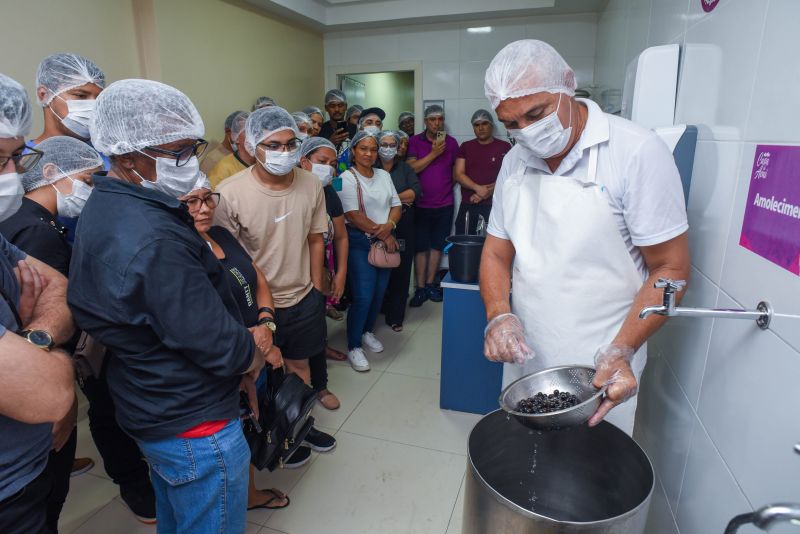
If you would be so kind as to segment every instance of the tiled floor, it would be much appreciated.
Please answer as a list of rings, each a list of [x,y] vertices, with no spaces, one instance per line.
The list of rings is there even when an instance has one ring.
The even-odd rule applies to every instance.
[[[462,490],[466,460],[465,452],[468,433],[480,416],[440,410],[438,406],[441,332],[441,304],[427,303],[422,308],[410,310],[402,333],[395,333],[382,325],[376,333],[387,349],[380,355],[368,355],[372,369],[369,373],[355,373],[347,363],[329,363],[330,387],[340,398],[342,407],[333,413],[318,407],[314,414],[319,427],[336,436],[339,445],[331,453],[313,456],[311,463],[301,469],[258,473],[258,487],[276,487],[288,493],[292,502],[287,509],[276,511],[252,511],[248,513],[248,534],[382,533],[457,534],[461,529]],[[86,421],[79,424],[79,456],[92,456],[99,464],[87,474],[75,478],[61,518],[61,532],[81,534],[155,534],[156,529],[136,521],[119,498],[117,488],[106,476],[89,434]],[[329,322],[331,345],[345,349],[344,323]]]

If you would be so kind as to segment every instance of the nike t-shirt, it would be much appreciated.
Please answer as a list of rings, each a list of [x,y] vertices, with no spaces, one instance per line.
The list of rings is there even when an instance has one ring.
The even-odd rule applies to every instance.
[[[228,229],[236,238],[264,274],[269,284],[276,308],[285,308],[295,305],[311,291],[310,255],[307,237],[311,234],[322,234],[328,230],[325,197],[320,180],[313,173],[295,167],[293,183],[285,190],[275,191],[266,188],[250,167],[221,182],[216,190],[222,196],[215,214],[215,224]]]

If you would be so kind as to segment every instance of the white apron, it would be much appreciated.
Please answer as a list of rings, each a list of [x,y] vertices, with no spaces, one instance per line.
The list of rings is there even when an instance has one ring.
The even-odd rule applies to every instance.
[[[536,354],[527,364],[504,364],[503,387],[521,377],[548,367],[573,364],[594,365],[594,353],[602,345],[612,342],[622,325],[643,282],[618,228],[605,193],[596,182],[597,148],[596,144],[590,151],[587,177],[540,175],[522,163],[515,173],[504,180],[502,194],[504,225],[516,252],[513,268],[512,311],[519,316],[525,329],[527,342]],[[633,431],[636,397],[610,411],[606,419],[629,434]],[[646,343],[635,356],[633,369],[638,381],[646,362]]]

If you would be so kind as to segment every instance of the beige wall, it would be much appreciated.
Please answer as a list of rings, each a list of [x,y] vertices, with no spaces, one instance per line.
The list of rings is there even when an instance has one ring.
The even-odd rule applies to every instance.
[[[237,109],[249,110],[258,95],[272,96],[278,104],[291,112],[313,104],[321,107],[324,94],[323,83],[323,41],[321,35],[218,0],[156,0],[155,14],[162,80],[185,91],[197,106],[206,122],[206,138],[220,139],[225,116]]]
[[[0,33],[0,50],[4,51],[0,71],[15,79],[26,87],[35,108],[32,134],[37,137],[43,128],[42,114],[35,101],[35,73],[41,59],[50,54],[60,52],[74,52],[89,57],[101,67],[110,81],[122,78],[139,77],[140,72],[131,2],[122,0],[74,0],[64,1],[42,0],[4,1],[2,8],[3,29]]]
[[[349,76],[365,83],[365,98],[362,106],[367,107],[379,107],[387,113],[384,122],[384,129],[398,129],[397,118],[402,111],[414,111],[414,72],[385,72],[383,73],[359,74]]]
[[[5,51],[0,71],[22,83],[28,90],[34,104],[34,84],[36,68],[43,57],[56,52],[75,52],[89,57],[105,71],[109,83],[118,79],[150,76],[178,88],[190,96],[204,118],[207,139],[221,139],[224,119],[234,109],[249,109],[256,97],[263,94],[271,96],[291,112],[311,104],[321,105],[323,96],[323,44],[321,35],[218,0],[29,0],[2,2],[3,30],[0,34],[0,49]],[[42,127],[42,112],[35,111],[33,135],[38,135]]]

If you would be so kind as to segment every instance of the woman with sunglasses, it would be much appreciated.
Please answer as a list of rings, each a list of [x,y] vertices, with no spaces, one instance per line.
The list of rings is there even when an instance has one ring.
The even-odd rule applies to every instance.
[[[236,301],[245,324],[253,334],[259,348],[266,353],[266,361],[275,368],[283,366],[283,361],[280,351],[272,342],[272,330],[269,325],[274,325],[273,301],[269,286],[261,270],[256,267],[250,257],[229,231],[219,226],[213,226],[214,213],[220,198],[220,193],[211,193],[209,181],[203,175],[195,190],[180,199],[187,208],[194,221],[195,228],[224,267],[233,297]],[[289,505],[289,498],[277,489],[261,490],[255,489],[254,468],[251,464],[250,469],[248,492],[248,510],[261,508],[268,509],[284,508]],[[259,393],[259,401],[255,404],[251,399],[251,406],[256,413],[263,400],[264,387],[266,383],[266,374],[263,370],[255,386]],[[263,315],[264,319],[259,319],[259,315]]]

